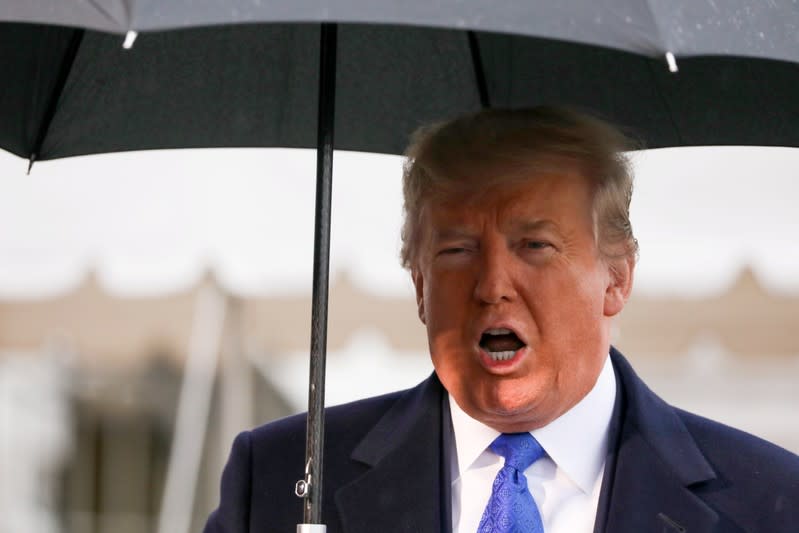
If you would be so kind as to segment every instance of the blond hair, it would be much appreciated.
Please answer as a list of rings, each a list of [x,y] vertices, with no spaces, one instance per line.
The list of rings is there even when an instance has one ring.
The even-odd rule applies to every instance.
[[[569,164],[576,165],[580,173],[594,185],[593,210],[596,241],[601,254],[607,259],[636,256],[639,249],[628,217],[633,181],[629,161],[623,152],[640,147],[615,127],[601,120],[566,108],[540,106],[521,110],[489,109],[423,127],[415,131],[407,148],[403,173],[404,217],[402,232],[401,264],[406,268],[411,269],[417,260],[422,208],[426,200],[444,197],[453,192],[481,191],[500,184],[534,179],[536,174],[555,171]]]

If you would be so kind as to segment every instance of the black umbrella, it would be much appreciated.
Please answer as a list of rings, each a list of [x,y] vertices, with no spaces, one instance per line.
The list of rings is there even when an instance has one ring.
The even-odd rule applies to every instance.
[[[744,144],[799,146],[799,64],[785,60],[732,56],[684,57],[675,52],[677,72],[670,72],[665,52],[653,51],[654,57],[623,50],[529,36],[429,28],[347,24],[339,26],[335,129],[338,149],[401,153],[409,134],[417,125],[481,106],[527,106],[542,103],[565,103],[593,110],[641,135],[649,146]],[[121,36],[79,29],[0,23],[0,149],[39,160],[110,151],[189,147],[250,146],[316,147],[319,24],[218,26],[141,34],[130,51],[123,49]],[[793,48],[799,62],[799,42]]]
[[[633,130],[651,147],[706,144],[751,144],[799,146],[799,64],[799,12],[792,2],[711,1],[698,7],[693,1],[617,0],[600,4],[586,0],[550,3],[519,0],[504,2],[500,11],[489,1],[396,4],[389,1],[350,0],[331,7],[319,2],[196,1],[188,7],[172,3],[97,0],[89,3],[34,5],[18,0],[0,6],[0,19],[77,26],[61,27],[19,23],[0,23],[0,147],[33,161],[100,152],[162,148],[237,146],[318,147],[318,156],[307,467],[296,492],[306,498],[304,522],[318,525],[321,514],[321,471],[331,175],[334,128],[339,149],[400,153],[410,132],[422,123],[486,106],[527,106],[542,103],[565,103],[592,109]],[[264,24],[204,27],[198,25],[268,21]],[[127,33],[125,50],[120,36],[83,28]],[[375,21],[407,25],[374,25]]]

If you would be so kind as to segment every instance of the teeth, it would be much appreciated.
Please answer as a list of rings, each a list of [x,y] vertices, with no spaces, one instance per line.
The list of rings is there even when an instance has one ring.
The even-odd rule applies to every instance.
[[[508,360],[512,358],[516,352],[511,350],[507,351],[493,352],[488,352],[489,356],[495,361],[503,361]]]
[[[484,333],[488,334],[493,335],[503,335],[512,333],[512,331],[508,329],[504,328],[491,328],[493,329],[489,329]]]

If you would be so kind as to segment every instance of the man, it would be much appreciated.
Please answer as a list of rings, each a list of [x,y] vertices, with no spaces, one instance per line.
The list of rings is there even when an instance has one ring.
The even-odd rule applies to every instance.
[[[621,312],[631,291],[637,248],[628,217],[632,181],[624,153],[631,145],[617,130],[599,120],[561,109],[537,108],[523,111],[488,110],[422,129],[413,137],[404,173],[405,217],[402,260],[414,280],[419,317],[426,327],[435,374],[416,388],[329,409],[326,422],[323,520],[330,532],[544,531],[548,533],[630,532],[796,532],[799,527],[799,457],[752,436],[671,407],[650,392],[610,343],[611,320]],[[223,477],[221,503],[206,525],[207,533],[290,531],[301,518],[301,502],[291,492],[303,470],[305,418],[291,417],[242,434],[237,439]],[[529,461],[516,460],[521,449]]]

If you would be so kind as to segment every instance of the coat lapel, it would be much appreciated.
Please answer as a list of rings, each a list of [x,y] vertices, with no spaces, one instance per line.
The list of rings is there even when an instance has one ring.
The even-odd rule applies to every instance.
[[[675,411],[644,385],[620,354],[613,349],[612,356],[623,394],[622,417],[616,445],[615,461],[608,462],[612,469],[604,474],[612,476],[612,481],[606,488],[611,491],[605,528],[596,530],[610,533],[635,533],[646,532],[669,533],[709,533],[717,530],[718,514],[691,491],[691,486],[716,478],[715,474]]]
[[[352,459],[371,467],[366,473],[338,490],[335,499],[345,533],[401,532],[438,533],[442,530],[442,511],[449,509],[447,505],[442,506],[444,490],[442,463],[442,415],[443,389],[436,377],[432,376],[400,399],[353,451]]]

